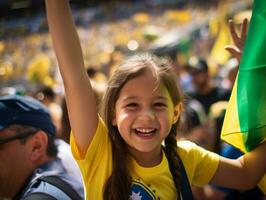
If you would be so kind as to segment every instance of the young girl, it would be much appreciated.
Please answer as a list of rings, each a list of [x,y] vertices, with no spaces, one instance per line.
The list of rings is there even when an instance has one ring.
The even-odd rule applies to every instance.
[[[85,185],[86,199],[111,199],[115,200],[136,199],[180,199],[180,186],[182,182],[180,172],[180,159],[184,165],[190,184],[203,185],[209,182],[227,187],[244,188],[253,187],[265,173],[266,159],[265,155],[266,149],[266,143],[262,144],[251,152],[236,160],[226,159],[203,149],[190,142],[176,142],[175,135],[179,117],[182,110],[182,96],[176,85],[174,74],[167,63],[149,55],[134,57],[128,60],[115,71],[110,79],[103,103],[104,121],[97,115],[97,106],[91,86],[85,70],[79,39],[72,19],[69,5],[67,0],[46,0],[48,23],[64,83],[68,108],[72,130],[71,141],[72,150],[81,170]],[[161,147],[163,141],[165,148]],[[171,165],[171,172],[168,160]]]

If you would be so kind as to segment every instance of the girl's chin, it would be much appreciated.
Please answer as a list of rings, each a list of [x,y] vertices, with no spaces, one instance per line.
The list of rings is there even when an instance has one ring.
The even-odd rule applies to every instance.
[[[160,146],[154,146],[154,144],[150,146],[148,145],[142,145],[134,146],[132,149],[132,147],[130,148],[132,152],[137,153],[144,154],[148,154],[152,153],[153,154],[157,152],[160,152],[161,148]]]

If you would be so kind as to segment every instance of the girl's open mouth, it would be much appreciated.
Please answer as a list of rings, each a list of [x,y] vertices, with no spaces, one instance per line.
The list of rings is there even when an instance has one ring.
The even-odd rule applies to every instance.
[[[155,128],[137,128],[136,127],[135,132],[138,136],[147,138],[152,136],[156,133],[157,129]]]

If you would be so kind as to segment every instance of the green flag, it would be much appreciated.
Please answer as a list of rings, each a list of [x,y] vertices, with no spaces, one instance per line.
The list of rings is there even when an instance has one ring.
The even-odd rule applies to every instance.
[[[266,0],[255,0],[253,4],[252,15],[248,33],[240,65],[238,74],[227,109],[222,130],[221,138],[244,152],[248,152],[265,140],[266,132]],[[260,186],[266,194],[266,181],[262,181]],[[266,176],[264,176],[263,180],[266,180]]]

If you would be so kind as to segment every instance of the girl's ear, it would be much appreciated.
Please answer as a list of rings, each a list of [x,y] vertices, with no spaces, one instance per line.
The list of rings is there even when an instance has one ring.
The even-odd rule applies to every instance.
[[[117,125],[116,118],[116,116],[114,114],[112,121],[112,125],[115,126]]]
[[[183,105],[181,102],[177,104],[174,109],[174,113],[173,117],[172,124],[175,124],[178,120],[183,109]]]

